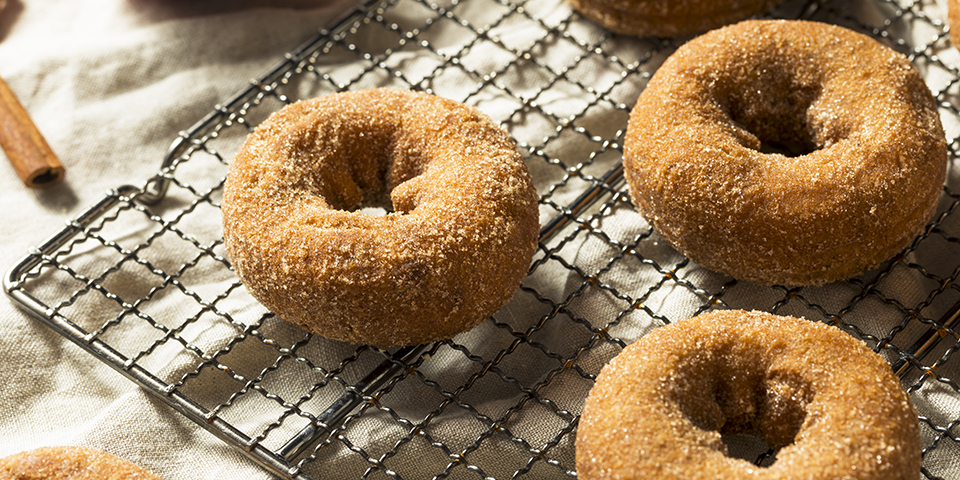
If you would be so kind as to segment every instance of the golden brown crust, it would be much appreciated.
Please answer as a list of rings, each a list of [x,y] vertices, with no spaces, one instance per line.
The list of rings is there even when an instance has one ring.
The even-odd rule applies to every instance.
[[[616,32],[630,35],[671,37],[699,33],[749,18],[768,11],[780,0],[567,0],[574,8],[586,17]]]
[[[612,479],[704,480],[723,479],[785,480],[790,479],[905,480],[919,476],[921,452],[917,412],[887,362],[856,339],[833,326],[760,312],[716,311],[659,328],[628,347],[602,369],[588,397],[579,422],[576,443],[577,477],[585,480]],[[779,450],[772,465],[761,468],[748,461],[727,456],[720,432],[756,434]]]
[[[654,75],[632,111],[625,140],[624,162],[633,202],[649,222],[681,253],[703,266],[738,278],[768,284],[811,285],[853,277],[893,256],[914,238],[933,214],[945,177],[947,148],[935,101],[915,67],[904,57],[868,37],[837,26],[804,21],[767,21],[753,20],[716,30],[688,42],[670,57]],[[793,157],[761,152],[761,141],[787,145],[808,153]]]
[[[948,0],[947,6],[948,10],[948,23],[951,41],[955,48],[960,48],[960,0]]]
[[[289,105],[268,118],[248,138],[231,163],[222,201],[224,238],[232,264],[248,290],[275,314],[322,336],[343,341],[383,346],[410,345],[449,338],[482,322],[511,299],[527,271],[538,240],[537,196],[520,153],[504,131],[474,108],[430,95],[395,89],[372,89],[326,96]],[[392,204],[394,212],[379,217],[351,210],[378,201]]]
[[[0,480],[161,480],[157,476],[137,465],[105,452],[85,447],[45,447],[23,452],[0,459]]]

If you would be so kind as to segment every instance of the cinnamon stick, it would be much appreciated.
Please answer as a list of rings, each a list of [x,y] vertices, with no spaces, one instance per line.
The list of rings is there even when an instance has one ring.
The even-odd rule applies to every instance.
[[[40,188],[59,182],[64,177],[65,169],[6,82],[0,79],[0,143],[7,157],[25,185],[31,188]]]

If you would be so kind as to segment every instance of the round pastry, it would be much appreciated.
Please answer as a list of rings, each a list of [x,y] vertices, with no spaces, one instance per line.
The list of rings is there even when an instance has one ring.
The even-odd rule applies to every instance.
[[[742,311],[715,311],[659,328],[629,346],[602,368],[583,408],[576,436],[576,463],[578,478],[585,480],[607,479],[710,480],[717,479],[900,480],[919,477],[921,460],[918,414],[887,362],[856,339],[834,327],[797,318]],[[727,456],[723,434],[757,435],[778,452],[770,466],[758,466],[750,461]]]
[[[86,447],[44,447],[23,452],[0,459],[0,478],[22,480],[161,480],[157,476],[139,466],[108,453]]]
[[[249,292],[276,315],[329,339],[381,346],[415,345],[449,338],[480,323],[501,308],[512,296],[526,274],[538,241],[538,198],[521,155],[506,133],[475,108],[428,94],[396,89],[372,89],[335,94],[294,103],[274,113],[251,133],[230,164],[222,202],[224,240],[232,265]],[[356,209],[379,205],[389,210],[383,216]]]
[[[699,33],[749,18],[769,10],[780,0],[568,0],[571,6],[587,18],[615,32],[639,36],[650,36],[671,37]]]
[[[918,234],[933,214],[945,179],[947,146],[934,97],[908,59],[866,36],[841,27],[807,21],[751,20],[713,31],[689,41],[668,58],[651,79],[630,115],[624,146],[625,173],[634,205],[668,242],[695,263],[740,279],[767,284],[814,285],[852,277],[894,256]]]
[[[948,0],[947,4],[948,12],[948,22],[950,38],[955,48],[960,48],[960,0]]]

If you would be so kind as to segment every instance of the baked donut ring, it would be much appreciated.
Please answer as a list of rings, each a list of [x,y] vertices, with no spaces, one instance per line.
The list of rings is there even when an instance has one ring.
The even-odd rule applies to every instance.
[[[21,480],[161,480],[156,475],[141,467],[108,453],[85,447],[44,447],[11,455],[0,460],[0,479]]]
[[[902,480],[920,476],[921,454],[918,414],[888,363],[858,340],[834,327],[801,319],[759,312],[715,311],[659,328],[629,346],[603,367],[585,403],[576,435],[576,463],[578,478],[585,480],[609,479],[708,480],[721,479]],[[749,461],[727,456],[721,433],[758,435],[779,452],[770,466],[758,466]]]
[[[770,10],[780,0],[568,0],[571,6],[587,18],[615,32],[639,36],[648,36],[671,37],[699,33],[743,20]]]
[[[653,76],[630,114],[624,145],[625,174],[634,205],[671,245],[698,264],[734,277],[766,284],[815,285],[852,277],[887,260],[903,248],[920,232],[935,210],[945,177],[947,146],[934,98],[917,71],[905,57],[864,35],[836,26],[806,21],[752,20],[715,30],[689,41],[668,58]]]
[[[947,21],[949,28],[949,33],[952,44],[953,42],[954,48],[960,49],[960,0],[948,0],[947,2],[948,16]]]
[[[288,105],[271,115],[250,134],[229,166],[222,203],[224,241],[232,266],[249,292],[275,314],[325,338],[381,346],[415,345],[449,338],[480,323],[501,308],[512,296],[526,274],[538,241],[538,198],[521,155],[506,133],[475,108],[428,94],[396,89],[372,89],[330,95]],[[382,217],[354,210],[362,205],[385,205],[392,210]]]

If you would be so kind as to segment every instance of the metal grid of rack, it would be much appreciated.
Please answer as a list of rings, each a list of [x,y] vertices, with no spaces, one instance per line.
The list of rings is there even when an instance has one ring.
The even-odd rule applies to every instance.
[[[879,269],[850,280],[816,288],[760,287],[706,271],[671,250],[630,206],[620,173],[621,141],[631,105],[661,61],[683,41],[615,36],[575,14],[560,0],[391,0],[368,2],[318,34],[177,138],[157,175],[141,186],[120,186],[14,265],[4,279],[7,295],[42,321],[272,472],[285,478],[575,478],[573,446],[580,407],[600,368],[622,348],[657,326],[716,308],[758,309],[831,323],[864,340],[892,363],[920,412],[925,478],[957,478],[960,453],[960,387],[953,376],[960,371],[960,336],[955,329],[960,269],[960,202],[954,160],[936,217],[906,250]],[[510,304],[478,328],[445,342],[390,351],[324,340],[275,317],[249,296],[230,269],[220,236],[219,203],[226,166],[247,133],[269,114],[291,101],[343,90],[383,86],[418,89],[475,105],[506,127],[523,152],[540,194],[541,243],[526,280]],[[827,21],[862,31],[909,56],[924,74],[938,99],[953,158],[960,133],[960,56],[950,42],[942,8],[929,1],[858,0],[853,2],[785,1],[769,16]],[[761,463],[770,456],[753,442],[730,438],[732,453]]]

